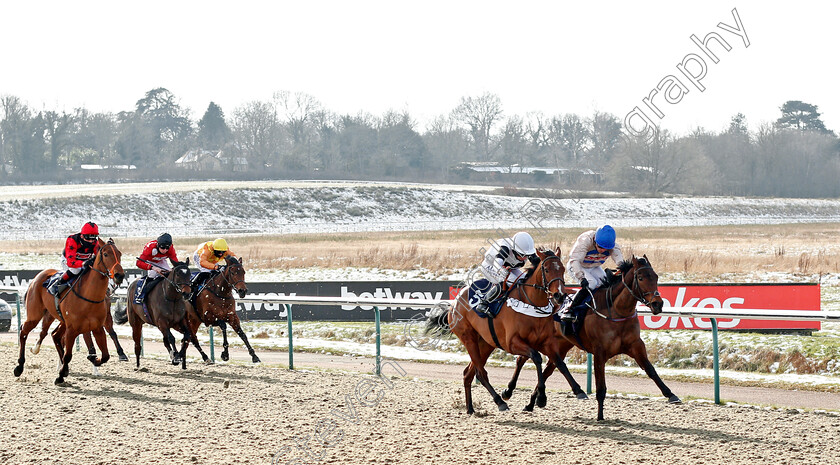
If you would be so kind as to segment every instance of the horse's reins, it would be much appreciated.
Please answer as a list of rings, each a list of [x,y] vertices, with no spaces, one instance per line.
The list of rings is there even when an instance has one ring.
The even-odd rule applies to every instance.
[[[646,266],[639,268],[634,268],[633,273],[633,283],[632,287],[628,286],[623,275],[621,282],[635,300],[649,307],[653,303],[643,298],[651,293],[655,297],[660,295],[658,290],[645,292],[639,296],[633,290],[639,287],[638,280],[638,272],[642,270],[649,269],[653,270],[651,266]],[[596,315],[613,322],[619,322],[638,317],[638,313],[634,306],[633,314],[629,316],[618,318],[612,318],[600,313],[594,305],[592,309]],[[612,313],[614,307],[613,286],[610,286],[607,290],[606,296],[608,313]]]
[[[93,266],[87,269],[95,271],[109,280],[114,278],[114,271],[119,262],[115,261],[114,265],[110,269],[105,265],[102,257],[105,247],[114,246],[109,243],[98,252]],[[96,301],[89,299],[79,294],[75,287],[81,280],[81,274],[73,283],[70,288],[74,295],[87,302],[97,304],[102,303],[108,296],[106,291],[106,295],[103,299]],[[99,270],[95,267],[98,261],[108,270],[108,274]],[[59,301],[60,304],[70,294],[65,294]]]
[[[176,290],[176,294],[181,295],[181,293],[178,289],[178,285],[166,275],[162,275],[163,279],[173,287]],[[188,268],[184,265],[179,264],[172,269],[170,274],[174,274],[177,269],[181,268]],[[170,299],[166,296],[166,292],[164,292],[164,300],[171,302],[178,302],[178,296],[174,299]]]
[[[210,288],[209,283],[216,279],[214,277],[204,285],[203,289],[208,291],[220,299],[225,300],[233,299],[233,294],[232,292],[236,284],[243,283],[245,282],[244,279],[233,283],[228,279],[224,272],[218,274],[221,275],[223,279],[231,288],[230,296],[224,296],[220,295]],[[239,266],[245,268],[240,262],[226,267],[226,272],[227,269]],[[225,294],[226,294],[225,288],[224,284],[219,286],[219,292]]]
[[[553,255],[546,258],[540,262],[543,286],[523,282],[517,283],[516,287],[531,287],[544,292],[548,295],[550,304],[554,294],[549,289],[552,284],[556,281],[561,281],[561,289],[566,284],[562,276],[546,282],[545,264],[552,259],[560,260],[560,257]],[[519,292],[528,300],[528,304],[535,308],[539,308],[539,306],[535,305],[526,292]]]

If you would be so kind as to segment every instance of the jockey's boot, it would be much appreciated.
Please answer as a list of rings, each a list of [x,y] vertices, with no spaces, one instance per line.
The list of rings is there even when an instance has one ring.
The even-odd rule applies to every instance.
[[[145,289],[147,281],[149,280],[148,277],[144,277],[138,285],[138,288],[135,294],[134,299],[134,303],[137,305],[142,305],[143,301],[145,297]]]
[[[568,307],[565,308],[563,313],[561,313],[560,318],[562,321],[576,322],[578,319],[577,313],[572,310],[582,304],[583,301],[589,292],[589,290],[585,287],[579,290],[578,290]]]
[[[54,296],[58,297],[61,292],[67,287],[67,282],[69,278],[68,274],[65,272],[60,278],[56,279],[52,282],[48,288],[48,292]]]
[[[500,284],[493,284],[484,295],[474,308],[477,312],[485,314],[488,318],[492,318],[495,316],[489,311],[490,304],[499,298],[502,292],[502,288]]]

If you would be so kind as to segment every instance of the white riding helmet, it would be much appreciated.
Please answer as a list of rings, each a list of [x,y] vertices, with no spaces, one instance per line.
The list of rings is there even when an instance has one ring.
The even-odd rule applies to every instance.
[[[522,255],[531,255],[536,252],[535,248],[535,244],[533,239],[531,235],[526,232],[518,232],[512,237],[514,251]]]

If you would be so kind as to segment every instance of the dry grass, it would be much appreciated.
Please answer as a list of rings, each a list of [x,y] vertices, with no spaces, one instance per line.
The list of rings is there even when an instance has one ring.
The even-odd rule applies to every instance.
[[[634,228],[619,228],[619,241],[626,253],[646,254],[659,272],[718,275],[725,273],[782,272],[815,274],[840,272],[840,223],[814,224]],[[387,233],[383,232],[230,237],[229,241],[234,252],[245,258],[251,268],[270,269],[283,269],[317,266],[328,268],[363,267],[404,270],[423,269],[438,273],[471,267],[481,259],[482,251],[500,232],[484,230],[478,231],[403,232]],[[62,248],[63,241],[0,241],[0,252],[54,254]],[[565,256],[581,229],[559,229],[537,239],[538,244],[561,246]],[[126,258],[138,255],[147,239],[120,239],[119,244]],[[212,238],[176,238],[176,247],[182,260],[201,242]]]

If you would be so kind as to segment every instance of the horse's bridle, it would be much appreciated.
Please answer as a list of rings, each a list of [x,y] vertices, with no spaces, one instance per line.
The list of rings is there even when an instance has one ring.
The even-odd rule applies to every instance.
[[[162,275],[165,281],[171,285],[176,291],[179,296],[183,293],[179,289],[178,285],[166,275]],[[187,265],[183,263],[179,263],[170,271],[169,275],[175,274],[173,273],[180,268],[184,268],[188,269]],[[170,302],[175,302],[179,299],[177,298],[171,300],[167,298],[164,292],[164,299]]]
[[[242,267],[244,270],[244,266],[240,263],[235,263],[235,264],[226,266],[223,272],[219,273],[222,277],[225,283],[231,286],[231,292],[230,296],[224,296],[220,295],[213,290],[209,288],[210,281],[205,284],[204,288],[220,299],[226,300],[233,298],[233,291],[236,285],[240,283],[244,283],[246,281],[244,279],[237,281],[233,283],[227,278],[226,273],[230,269],[237,267]],[[223,292],[221,290],[224,286],[222,285],[219,292]]]
[[[658,288],[654,291],[649,291],[644,293],[640,296],[634,291],[639,287],[638,272],[647,269],[653,270],[651,266],[645,266],[633,269],[632,287],[627,285],[625,276],[622,276],[621,282],[635,300],[650,308],[653,302],[644,298],[652,293],[654,298],[660,296]],[[634,306],[633,314],[629,316],[617,318],[612,318],[599,312],[595,307],[592,311],[599,316],[613,322],[619,322],[635,318],[639,315]],[[612,295],[612,286],[608,288],[606,297],[607,303],[608,313],[612,313],[613,304],[615,300]]]
[[[105,248],[109,246],[116,250],[116,246],[110,241],[98,251],[95,258],[93,266],[89,267],[89,269],[95,271],[107,279],[113,279],[115,269],[119,262],[115,260],[114,265],[109,269],[104,263],[104,259],[103,257]],[[80,282],[80,277],[70,287],[71,291],[79,298],[87,302],[97,304],[102,302],[109,297],[107,290],[106,291],[106,297],[100,300],[96,301],[87,298],[79,294],[75,289],[76,284]],[[99,261],[108,272],[108,273],[99,270],[95,267]],[[70,294],[66,294],[60,301],[61,302]]]
[[[561,282],[560,290],[565,286],[565,282],[562,276],[558,277],[546,282],[545,264],[553,259],[561,260],[561,257],[554,255],[547,257],[540,262],[540,269],[542,277],[542,286],[534,284],[524,283],[518,283],[518,286],[524,286],[531,287],[544,292],[548,295],[550,303],[554,303],[556,307],[559,303],[554,300],[554,293],[550,292],[550,287],[554,282],[559,281]],[[530,305],[536,307],[536,306],[524,291],[522,294],[524,295]]]

